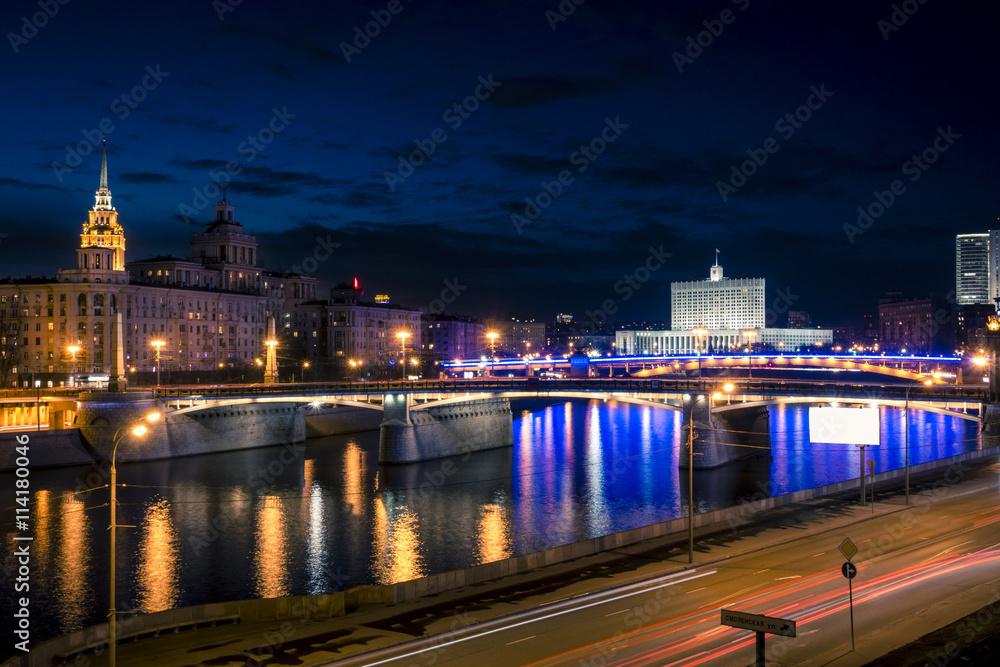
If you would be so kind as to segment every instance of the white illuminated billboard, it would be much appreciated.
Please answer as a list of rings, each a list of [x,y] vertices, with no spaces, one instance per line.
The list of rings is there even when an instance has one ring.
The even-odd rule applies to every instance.
[[[880,432],[879,409],[875,407],[854,408],[844,407],[809,407],[809,443],[831,443],[861,445],[878,445],[880,441]]]

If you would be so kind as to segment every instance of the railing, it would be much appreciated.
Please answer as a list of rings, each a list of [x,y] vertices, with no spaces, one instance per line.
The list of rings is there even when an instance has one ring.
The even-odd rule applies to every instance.
[[[986,399],[986,387],[974,385],[909,385],[784,381],[769,379],[753,380],[641,379],[593,378],[565,379],[516,378],[484,378],[478,379],[275,384],[163,387],[157,392],[160,398],[236,398],[290,395],[301,396],[339,394],[371,394],[393,392],[422,393],[442,393],[513,391],[542,392],[573,391],[603,392],[720,393],[734,395],[748,394],[782,396],[819,396],[827,398],[878,399],[942,400],[979,402]],[[727,392],[723,387],[732,383],[733,389]]]

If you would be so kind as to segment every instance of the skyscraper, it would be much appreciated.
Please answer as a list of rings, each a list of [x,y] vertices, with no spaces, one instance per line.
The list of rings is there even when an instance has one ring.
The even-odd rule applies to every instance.
[[[671,282],[671,329],[676,330],[690,330],[700,326],[711,330],[757,328],[765,328],[765,278],[723,278],[723,269],[717,262],[711,267],[709,280]]]
[[[985,304],[993,303],[991,297],[991,288],[996,281],[990,270],[990,233],[976,233],[974,234],[960,234],[956,236],[956,299],[958,305]]]

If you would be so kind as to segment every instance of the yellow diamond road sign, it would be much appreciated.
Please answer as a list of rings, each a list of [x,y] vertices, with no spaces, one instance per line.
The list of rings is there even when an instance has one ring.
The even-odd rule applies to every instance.
[[[854,555],[856,555],[859,550],[857,546],[849,538],[845,538],[839,547],[840,552],[850,561]]]

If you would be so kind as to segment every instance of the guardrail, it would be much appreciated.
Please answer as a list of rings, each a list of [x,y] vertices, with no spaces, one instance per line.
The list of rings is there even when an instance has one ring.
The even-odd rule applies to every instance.
[[[697,393],[749,394],[783,396],[820,396],[826,398],[924,400],[981,402],[986,399],[986,387],[974,385],[910,385],[785,381],[769,379],[712,380],[682,379],[640,379],[596,378],[559,379],[523,378],[486,378],[480,379],[316,383],[163,387],[157,392],[160,398],[225,398],[290,395],[300,396],[338,394],[371,394],[393,392],[426,393],[442,393],[509,391],[531,391],[546,392],[563,391]],[[729,383],[734,387],[728,392],[723,388]]]

